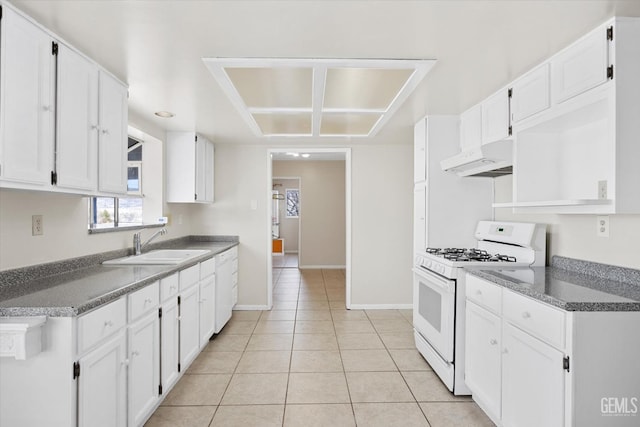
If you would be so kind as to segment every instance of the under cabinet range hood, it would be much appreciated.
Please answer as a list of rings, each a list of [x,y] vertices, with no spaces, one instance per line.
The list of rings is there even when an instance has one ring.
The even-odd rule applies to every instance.
[[[508,140],[503,140],[479,146],[467,148],[456,155],[441,161],[441,166],[443,170],[455,173],[460,176],[493,177],[497,177],[512,174],[512,141]]]

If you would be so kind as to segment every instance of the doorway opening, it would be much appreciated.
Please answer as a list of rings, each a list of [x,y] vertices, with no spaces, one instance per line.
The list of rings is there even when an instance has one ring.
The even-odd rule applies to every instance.
[[[272,264],[275,277],[278,269],[287,268],[299,268],[300,241],[300,229],[301,215],[300,208],[302,196],[301,191],[301,177],[273,177],[272,184]]]
[[[284,148],[267,150],[267,175],[269,208],[266,223],[268,242],[267,276],[268,287],[267,304],[270,309],[274,308],[274,287],[278,282],[278,275],[284,274],[290,277],[295,274],[301,277],[324,276],[325,280],[332,281],[337,277],[343,282],[344,290],[339,297],[334,296],[336,289],[332,290],[332,300],[327,301],[331,307],[350,308],[351,282],[351,150],[347,148]],[[298,216],[297,257],[295,257],[295,237],[287,239],[284,227],[290,227],[294,224],[296,194],[298,198]],[[294,179],[299,184],[298,192],[290,191],[287,201],[287,190],[296,190],[291,182],[286,183],[279,180]],[[287,208],[291,209],[290,218],[284,217]],[[297,258],[297,266],[293,266],[293,257]],[[272,254],[276,248],[282,255]],[[287,247],[291,258],[287,259]],[[327,169],[321,174],[317,171]]]

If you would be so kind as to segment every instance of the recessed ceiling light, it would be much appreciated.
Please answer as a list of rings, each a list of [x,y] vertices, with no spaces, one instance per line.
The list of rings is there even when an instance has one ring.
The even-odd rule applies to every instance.
[[[299,157],[299,153],[293,152],[287,152],[286,155],[287,155],[295,157]]]
[[[301,155],[303,158],[309,158],[310,156],[310,154],[306,153],[305,153]]]
[[[171,112],[165,111],[160,111],[153,113],[157,116],[163,118],[171,118],[175,116],[175,114]]]

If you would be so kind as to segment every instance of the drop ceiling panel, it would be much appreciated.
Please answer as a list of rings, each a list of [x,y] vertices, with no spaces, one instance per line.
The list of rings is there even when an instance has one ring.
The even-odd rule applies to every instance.
[[[320,133],[321,136],[334,135],[368,135],[381,117],[381,114],[368,114],[345,113],[341,114],[322,114]]]
[[[259,136],[310,136],[369,137],[375,135],[410,95],[434,64],[434,60],[384,59],[271,58],[203,58],[204,62],[255,134]]]
[[[311,108],[312,97],[313,68],[275,67],[257,67],[253,68],[227,67],[225,71],[244,103],[249,108]]]
[[[332,68],[327,70],[325,95],[323,109],[387,110],[391,103],[396,97],[413,73],[414,69],[353,68],[352,68]]]
[[[311,114],[268,114],[254,113],[252,116],[263,134],[264,135],[311,135]]]

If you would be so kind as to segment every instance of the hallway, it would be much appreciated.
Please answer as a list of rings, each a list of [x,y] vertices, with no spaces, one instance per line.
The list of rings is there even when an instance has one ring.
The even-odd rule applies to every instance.
[[[274,308],[270,311],[234,311],[232,318],[223,331],[210,342],[148,422],[146,427],[269,426],[395,426],[492,426],[491,422],[469,397],[456,397],[450,394],[417,351],[413,340],[410,310],[345,310],[345,270],[299,270],[295,268],[274,268]]]

